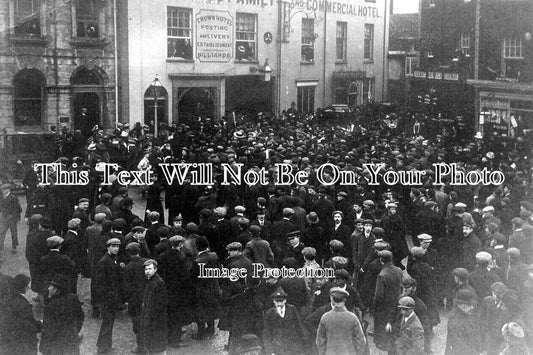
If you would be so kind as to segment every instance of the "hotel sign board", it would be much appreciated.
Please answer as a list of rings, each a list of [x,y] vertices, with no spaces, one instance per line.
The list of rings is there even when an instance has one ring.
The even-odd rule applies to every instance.
[[[205,10],[203,9],[196,14],[196,57],[201,62],[229,62],[233,57],[233,44],[234,22],[233,18],[228,11]]]

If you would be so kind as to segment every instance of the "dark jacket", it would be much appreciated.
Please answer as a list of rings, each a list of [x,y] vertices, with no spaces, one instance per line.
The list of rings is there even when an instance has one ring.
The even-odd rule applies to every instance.
[[[82,327],[84,319],[84,314],[79,300],[76,295],[68,294],[58,294],[47,301],[44,309],[43,326],[40,345],[40,351],[45,355],[74,355],[79,354],[79,346],[80,342],[78,335]]]
[[[445,355],[479,355],[481,352],[481,343],[479,329],[475,316],[466,314],[455,307],[449,316],[447,328],[447,337]]]
[[[124,274],[124,283],[125,297],[128,303],[128,314],[131,316],[135,316],[141,313],[143,293],[146,281],[146,277],[144,271],[144,263],[147,259],[134,255],[126,266]]]
[[[157,273],[146,282],[146,284],[143,295],[142,302],[141,325],[144,343],[146,348],[150,353],[161,352],[166,351],[167,341],[167,311],[168,301],[166,285]]]
[[[46,255],[41,258],[41,262],[39,266],[39,272],[42,276],[43,282],[40,292],[45,293],[47,287],[46,283],[50,281],[56,274],[64,275],[69,280],[70,292],[76,292],[76,288],[77,274],[74,262],[67,256],[60,254],[59,250],[50,250],[47,255]]]
[[[264,350],[265,354],[284,354],[288,355],[297,354],[302,354],[306,353],[304,345],[305,344],[306,332],[301,321],[296,307],[287,303],[285,311],[285,317],[281,318],[275,307],[269,309],[265,314],[264,319],[263,334]]]
[[[115,308],[119,306],[121,302],[121,293],[123,289],[121,269],[117,257],[113,256],[108,253],[106,253],[99,261],[96,269],[94,281],[94,292],[96,299],[92,302],[105,304],[109,307],[113,307]]]
[[[207,251],[201,251],[193,264],[192,276],[195,287],[196,300],[196,315],[198,319],[207,320],[215,320],[220,310],[220,303],[221,291],[218,280],[213,278],[199,278],[201,264],[205,264],[205,269],[212,268],[220,268],[219,260],[215,253]]]
[[[8,314],[9,323],[9,340],[7,346],[9,350],[8,354],[27,355],[37,355],[37,340],[36,333],[41,332],[41,323],[35,320],[33,313],[32,306],[24,296],[16,292],[9,301],[5,310]]]
[[[274,255],[272,250],[268,241],[258,238],[254,238],[245,245],[243,255],[255,263],[261,263],[267,267],[272,266],[274,261]]]

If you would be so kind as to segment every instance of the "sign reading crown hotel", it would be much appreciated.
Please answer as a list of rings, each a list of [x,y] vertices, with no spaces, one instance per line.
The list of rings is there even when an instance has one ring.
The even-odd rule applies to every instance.
[[[232,17],[229,12],[225,11],[207,10],[200,10],[196,16],[196,56],[199,61],[204,62],[229,62],[233,57],[233,44],[234,22]]]

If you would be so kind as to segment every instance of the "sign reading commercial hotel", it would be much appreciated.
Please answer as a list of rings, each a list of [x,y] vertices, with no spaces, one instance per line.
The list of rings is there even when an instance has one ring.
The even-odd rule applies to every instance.
[[[233,41],[234,23],[233,18],[228,11],[200,10],[196,16],[196,47],[197,59],[202,62],[229,62],[233,57]]]

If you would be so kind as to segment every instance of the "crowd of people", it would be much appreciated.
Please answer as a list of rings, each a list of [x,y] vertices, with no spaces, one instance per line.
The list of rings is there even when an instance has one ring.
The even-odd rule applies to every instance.
[[[134,353],[161,354],[168,346],[181,347],[184,327],[196,322],[198,340],[209,338],[217,329],[230,331],[226,350],[231,354],[321,354],[368,353],[371,338],[378,349],[394,354],[431,354],[434,327],[441,322],[440,315],[448,310],[446,354],[528,354],[533,331],[533,192],[531,188],[531,148],[527,140],[496,137],[465,137],[452,128],[421,136],[422,115],[396,111],[394,118],[375,107],[360,108],[355,119],[287,120],[260,115],[254,119],[220,120],[203,119],[188,125],[161,125],[155,138],[151,126],[119,124],[110,135],[95,127],[89,139],[71,139],[80,133],[57,132],[56,166],[72,172],[85,170],[89,177],[87,185],[58,185],[56,172],[30,168],[23,181],[27,202],[25,217],[29,225],[25,254],[31,275],[1,276],[0,348],[12,354],[78,354],[84,314],[77,296],[80,276],[91,279],[91,317],[103,319],[96,346],[100,354],[111,353],[113,326],[118,312],[128,309],[137,343]],[[502,185],[451,185],[448,177],[443,185],[434,185],[433,163],[454,162],[461,171],[500,170],[506,175]],[[176,184],[167,183],[159,163],[212,163],[214,185]],[[365,163],[385,163],[386,170],[426,171],[419,185],[370,185]],[[11,191],[12,183],[2,184],[0,240],[3,249],[7,229],[11,231],[13,253],[17,253],[18,240],[16,226],[23,212]],[[223,184],[222,163],[234,168],[241,163],[244,171],[266,169],[269,180],[267,185]],[[255,264],[276,268],[332,269],[335,277],[251,277]],[[320,184],[315,173],[324,162],[356,173],[357,181],[350,185]],[[285,163],[309,175],[308,185],[275,185],[276,163]],[[120,171],[154,170],[152,182],[141,186],[121,186],[115,177]],[[30,303],[20,297],[30,284],[45,312],[42,323],[33,319]],[[203,269],[247,269],[246,277],[203,278]],[[141,189],[147,205],[144,216],[133,214],[132,190]],[[103,185],[100,162],[117,163],[110,185]],[[326,171],[324,179],[334,181],[334,171]],[[46,173],[51,185],[38,184]]]

